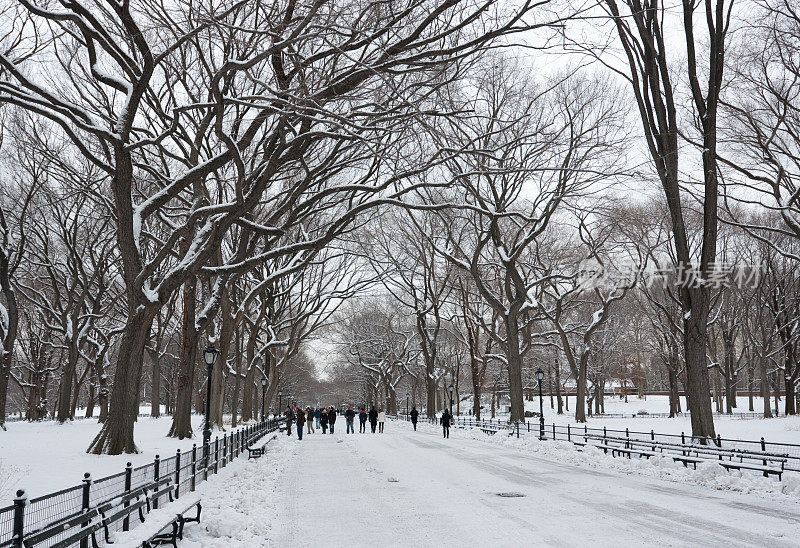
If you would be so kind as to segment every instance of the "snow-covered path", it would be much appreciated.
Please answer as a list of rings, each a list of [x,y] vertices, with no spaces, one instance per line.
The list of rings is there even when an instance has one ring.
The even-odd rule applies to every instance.
[[[594,546],[647,545],[678,546],[797,546],[800,535],[800,506],[788,500],[777,501],[650,478],[592,469],[546,460],[510,449],[463,438],[444,440],[431,429],[414,433],[406,424],[388,423],[386,434],[308,435],[301,442],[281,436],[276,452],[283,460],[274,481],[274,503],[278,510],[266,536],[258,541],[262,546],[515,546],[526,545],[573,546],[587,542]],[[504,498],[497,493],[513,493],[524,496]],[[254,465],[247,473],[256,473],[260,468]],[[238,545],[229,538],[226,545]]]

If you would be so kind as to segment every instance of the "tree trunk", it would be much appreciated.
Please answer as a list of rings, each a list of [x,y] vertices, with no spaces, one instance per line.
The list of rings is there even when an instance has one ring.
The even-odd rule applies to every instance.
[[[770,388],[769,377],[767,369],[767,360],[763,355],[759,355],[760,384],[762,401],[763,401],[763,414],[764,418],[772,418],[773,416],[770,403]]]
[[[785,413],[788,417],[790,415],[794,415],[797,413],[795,397],[795,386],[792,378],[787,375],[784,380],[785,384],[785,403],[784,401],[785,409]]]
[[[158,345],[151,353],[152,369],[151,373],[152,377],[151,384],[151,416],[155,418],[160,417],[161,393],[161,366],[159,356],[159,350]]]
[[[706,353],[706,324],[708,315],[704,305],[701,303],[693,307],[692,311],[688,318],[684,315],[684,342],[687,380],[686,387],[687,403],[691,412],[691,419],[693,438],[697,439],[704,443],[707,438],[715,438],[715,433],[710,398],[710,392]],[[693,293],[702,293],[700,290]]]
[[[88,394],[86,410],[85,417],[89,418],[93,417],[94,413],[95,399],[95,384],[90,381],[88,385]]]
[[[107,419],[86,452],[96,454],[108,454],[112,455],[138,452],[133,437],[134,424],[138,415],[139,391],[142,367],[142,358],[158,306],[151,303],[141,303],[129,302],[128,318],[121,340]]]
[[[678,384],[677,369],[673,366],[676,364],[669,363],[667,367],[668,371],[669,393],[669,415],[671,419],[678,415],[680,402],[679,401],[679,388]],[[670,361],[674,358],[671,356]]]
[[[240,397],[241,377],[242,353],[243,352],[242,343],[242,339],[243,323],[238,326],[235,339],[236,343],[234,362],[234,366],[235,374],[233,392],[231,406],[231,427],[236,428],[238,423],[237,418],[239,395]]]
[[[557,346],[554,346],[554,365],[555,383],[557,406],[557,414],[561,416],[564,412],[562,397],[561,384],[560,374],[559,351]]]
[[[57,414],[57,418],[58,422],[63,423],[72,418],[72,395],[73,383],[75,379],[76,369],[78,358],[78,350],[76,345],[73,340],[68,340],[68,348],[67,361],[63,369],[59,385],[59,394]]]
[[[220,309],[221,323],[218,340],[218,354],[212,376],[211,411],[211,425],[223,429],[224,399],[228,365],[228,357],[235,328],[228,289],[222,291],[220,298]]]
[[[195,277],[190,277],[184,284],[183,290],[182,343],[175,393],[176,391],[172,425],[167,436],[181,439],[191,438],[193,434],[191,421],[194,386],[199,334],[196,328],[196,295],[197,281]]]
[[[512,423],[519,422],[525,422],[522,377],[522,357],[520,353],[520,334],[517,315],[513,312],[505,316],[506,334],[506,353],[507,359],[509,394],[511,406],[511,411],[510,420]]]

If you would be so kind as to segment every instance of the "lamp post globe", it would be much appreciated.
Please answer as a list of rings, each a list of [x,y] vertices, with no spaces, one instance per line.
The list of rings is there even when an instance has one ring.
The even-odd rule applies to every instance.
[[[279,414],[283,413],[282,404],[282,397],[283,395],[282,390],[279,390],[278,393],[279,397],[279,401],[278,412]]]
[[[540,414],[539,418],[540,426],[540,439],[544,440],[544,433],[545,423],[543,413],[543,405],[542,386],[542,382],[544,378],[544,373],[542,369],[538,368],[536,372],[536,378],[538,382],[538,386],[540,407]]]

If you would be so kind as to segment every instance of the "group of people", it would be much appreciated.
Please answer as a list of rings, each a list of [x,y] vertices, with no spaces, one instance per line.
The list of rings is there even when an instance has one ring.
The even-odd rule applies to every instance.
[[[285,412],[287,436],[291,436],[292,430],[292,423],[296,425],[298,440],[302,440],[303,434],[303,427],[306,426],[307,433],[312,434],[321,428],[323,434],[334,433],[338,412],[334,407],[320,408],[308,407],[304,409],[298,406],[294,410],[288,406]],[[383,433],[386,420],[386,414],[382,408],[377,409],[373,405],[368,413],[363,406],[359,408],[357,413],[350,405],[344,413],[346,424],[346,434],[355,433],[354,424],[356,414],[358,415],[360,426],[359,433],[366,433],[366,422],[369,421],[372,433],[376,433],[376,427],[379,433]],[[443,431],[443,438],[449,438],[450,428],[453,416],[446,408],[442,414],[440,421]],[[419,413],[414,406],[410,412],[410,418],[415,432],[417,428]]]
[[[304,409],[298,406],[294,410],[288,406],[285,412],[287,436],[291,436],[293,423],[296,427],[298,440],[302,440],[304,426],[310,435],[321,428],[323,434],[334,433],[338,412],[334,407],[320,408],[308,407]],[[358,414],[360,425],[360,433],[366,433],[366,422],[369,421],[372,433],[376,433],[376,427],[379,433],[383,433],[386,420],[386,414],[382,408],[377,409],[373,405],[368,413],[364,407],[360,407],[357,413],[349,405],[344,413],[347,429],[346,434],[355,433],[354,424],[356,414]]]

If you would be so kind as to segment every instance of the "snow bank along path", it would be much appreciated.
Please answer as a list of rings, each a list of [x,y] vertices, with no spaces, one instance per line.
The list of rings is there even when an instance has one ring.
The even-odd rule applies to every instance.
[[[797,546],[800,535],[800,499],[779,494],[773,500],[753,494],[713,490],[707,487],[630,474],[618,470],[577,466],[553,451],[543,457],[502,444],[486,443],[458,434],[446,441],[432,426],[415,433],[407,423],[390,422],[386,434],[306,435],[302,441],[280,435],[261,460],[232,466],[203,489],[204,523],[187,529],[186,547],[210,548],[240,546],[312,547],[325,546],[572,546],[589,543],[593,546]],[[521,495],[505,498],[497,493]]]

